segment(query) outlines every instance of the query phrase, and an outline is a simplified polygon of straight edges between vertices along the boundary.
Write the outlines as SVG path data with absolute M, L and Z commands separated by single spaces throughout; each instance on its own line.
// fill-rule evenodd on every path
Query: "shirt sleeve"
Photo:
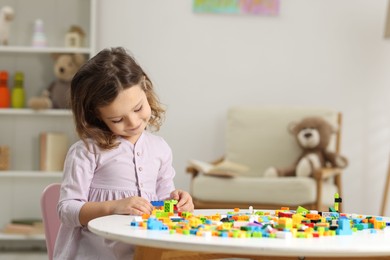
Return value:
M 156 185 L 156 193 L 159 200 L 165 200 L 170 198 L 170 194 L 174 189 L 175 191 L 174 181 L 175 171 L 172 165 L 173 158 L 172 151 L 168 144 L 163 140 L 162 141 L 162 147 L 161 152 L 162 150 L 161 161 L 161 167 L 160 167 Z
M 64 165 L 63 181 L 62 182 L 59 202 L 57 206 L 57 210 L 62 223 L 67 226 L 72 227 L 76 227 L 81 226 L 79 219 L 80 208 L 88 201 L 89 190 L 96 166 L 96 156 L 93 152 L 89 152 L 87 148 L 82 141 L 79 141 L 70 148 L 67 154 Z

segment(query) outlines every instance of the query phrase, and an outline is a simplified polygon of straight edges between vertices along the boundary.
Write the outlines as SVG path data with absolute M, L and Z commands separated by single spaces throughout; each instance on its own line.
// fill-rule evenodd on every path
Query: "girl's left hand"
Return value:
M 194 209 L 194 204 L 193 204 L 191 195 L 187 192 L 182 190 L 175 190 L 169 195 L 171 195 L 171 199 L 177 200 L 178 202 L 176 206 L 178 210 L 178 211 L 183 212 L 187 212 L 185 211 L 192 212 Z

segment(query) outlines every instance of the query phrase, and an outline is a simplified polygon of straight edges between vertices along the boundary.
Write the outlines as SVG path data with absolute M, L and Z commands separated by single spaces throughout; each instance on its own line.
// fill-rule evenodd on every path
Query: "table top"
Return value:
M 171 234 L 167 231 L 151 230 L 141 229 L 130 226 L 130 222 L 134 219 L 134 216 L 124 215 L 111 215 L 94 219 L 88 223 L 88 227 L 91 232 L 108 239 L 136 245 L 170 249 L 178 249 L 183 250 L 214 253 L 256 255 L 281 256 L 322 256 L 324 257 L 347 256 L 351 257 L 356 256 L 390 256 L 390 230 L 385 231 L 381 230 L 374 234 L 363 231 L 356 232 L 350 235 L 325 236 L 317 238 L 290 238 L 286 239 L 278 238 L 246 238 L 208 237 L 203 237 L 191 235 Z M 226 212 L 231 210 L 216 210 L 195 210 L 193 215 L 213 215 L 217 213 L 226 214 Z

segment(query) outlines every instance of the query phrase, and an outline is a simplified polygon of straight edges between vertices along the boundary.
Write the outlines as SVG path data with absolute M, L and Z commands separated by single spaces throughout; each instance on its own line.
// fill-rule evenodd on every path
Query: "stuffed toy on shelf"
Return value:
M 13 19 L 15 15 L 13 8 L 9 6 L 5 6 L 0 9 L 0 45 L 8 45 L 9 41 L 9 38 L 10 24 Z
M 267 169 L 264 174 L 265 177 L 279 177 L 286 176 L 309 177 L 313 177 L 315 171 L 321 168 L 328 167 L 345 168 L 348 164 L 348 160 L 342 155 L 338 153 L 330 151 L 327 149 L 332 136 L 338 129 L 323 118 L 313 116 L 315 117 L 306 117 L 299 121 L 290 122 L 289 129 L 290 133 L 294 136 L 298 144 L 302 150 L 301 154 L 294 164 L 283 168 L 271 166 Z
M 56 109 L 68 109 L 70 104 L 70 87 L 71 81 L 73 77 L 81 66 L 86 62 L 86 57 L 82 54 L 75 53 L 77 54 L 54 54 L 52 55 L 55 61 L 54 68 L 54 72 L 56 79 L 42 92 L 41 96 L 33 97 L 29 99 L 28 103 L 28 107 L 36 110 L 53 108 Z

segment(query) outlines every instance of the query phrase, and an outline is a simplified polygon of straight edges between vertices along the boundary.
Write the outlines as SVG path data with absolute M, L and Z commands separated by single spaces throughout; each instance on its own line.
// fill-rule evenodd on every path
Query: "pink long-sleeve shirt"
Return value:
M 79 221 L 79 212 L 84 203 L 91 201 L 96 202 L 121 199 L 133 196 L 141 196 L 151 201 L 168 199 L 174 188 L 173 180 L 175 172 L 172 166 L 172 153 L 168 144 L 160 137 L 144 131 L 135 145 L 125 139 L 119 138 L 120 144 L 118 148 L 106 151 L 99 148 L 93 141 L 89 141 L 90 151 L 81 140 L 72 145 L 68 152 L 64 166 L 64 173 L 59 202 L 57 208 L 58 213 L 62 222 L 56 241 L 54 253 L 54 259 L 102 259 L 106 260 L 113 259 L 131 259 L 133 254 L 133 246 L 105 239 L 90 232 L 87 227 L 81 225 Z

